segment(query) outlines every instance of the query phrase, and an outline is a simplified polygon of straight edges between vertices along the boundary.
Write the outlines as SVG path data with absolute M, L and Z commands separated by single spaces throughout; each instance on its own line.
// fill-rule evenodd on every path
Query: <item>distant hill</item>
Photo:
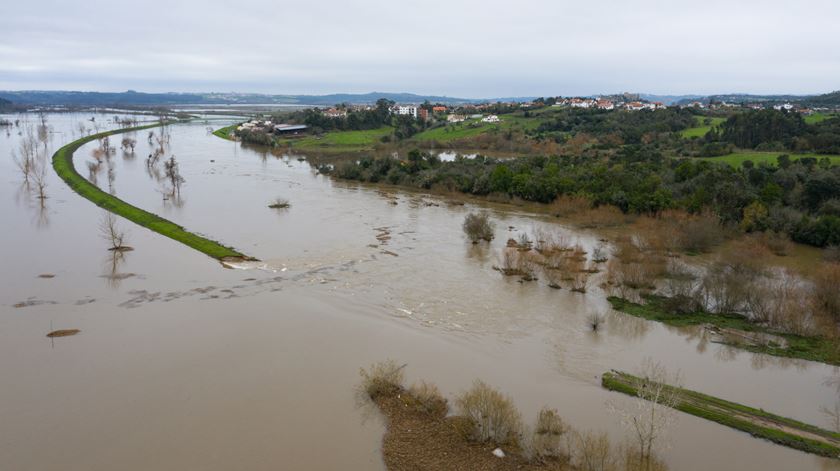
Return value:
M 644 100 L 651 102 L 660 102 L 666 105 L 671 105 L 678 102 L 685 102 L 687 103 L 695 101 L 699 99 L 706 98 L 702 95 L 661 95 L 640 93 L 639 97 Z
M 805 100 L 808 105 L 814 107 L 836 107 L 840 106 L 840 91 L 835 91 L 830 93 L 808 97 L 807 100 Z
M 737 94 L 739 93 L 712 95 L 703 97 L 680 100 L 675 104 L 685 104 L 697 100 L 707 103 L 711 101 L 733 103 L 757 103 L 765 105 L 770 105 L 782 103 L 788 103 L 797 104 L 810 107 L 828 107 L 833 108 L 840 107 L 840 91 L 833 92 L 819 95 L 793 95 L 789 94 L 771 95 Z
M 6 99 L 0 98 L 0 112 L 4 112 L 13 110 L 14 107 L 12 102 Z
M 319 106 L 329 106 L 341 103 L 362 104 L 375 103 L 380 97 L 400 103 L 421 103 L 425 101 L 448 104 L 471 103 L 489 101 L 512 101 L 516 98 L 492 99 L 470 99 L 442 96 L 377 92 L 362 94 L 296 95 L 277 95 L 242 93 L 145 93 L 133 91 L 115 93 L 101 92 L 55 91 L 0 91 L 0 98 L 28 106 L 133 106 L 141 107 L 191 105 L 218 105 L 281 104 Z M 517 100 L 525 100 L 530 98 L 520 98 Z

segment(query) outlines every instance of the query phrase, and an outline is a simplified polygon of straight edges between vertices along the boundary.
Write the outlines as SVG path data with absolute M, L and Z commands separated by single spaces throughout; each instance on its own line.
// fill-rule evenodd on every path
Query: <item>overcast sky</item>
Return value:
M 115 91 L 228 91 L 309 94 L 382 91 L 474 97 L 577 95 L 633 91 L 667 94 L 743 92 L 760 93 L 822 93 L 840 88 L 840 0 L 552 0 L 411 1 L 407 0 L 271 0 L 179 1 L 5 0 L 0 8 L 0 90 L 43 89 Z

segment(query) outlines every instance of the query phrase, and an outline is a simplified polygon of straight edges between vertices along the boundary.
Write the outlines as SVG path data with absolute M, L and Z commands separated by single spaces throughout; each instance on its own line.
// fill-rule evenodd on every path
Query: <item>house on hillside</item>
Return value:
M 457 123 L 465 121 L 466 117 L 464 115 L 456 114 L 450 114 L 448 115 L 447 116 L 447 122 L 450 123 Z
M 596 101 L 596 106 L 598 109 L 605 110 L 612 110 L 616 107 L 612 101 L 604 99 L 600 99 Z
M 573 108 L 580 108 L 587 109 L 595 106 L 596 103 L 595 100 L 589 99 L 573 98 L 569 101 L 569 105 Z
M 347 115 L 347 111 L 343 109 L 330 108 L 322 112 L 325 117 L 338 119 L 339 118 L 345 118 Z
M 432 106 L 432 112 L 435 113 L 444 113 L 447 111 L 447 107 L 442 105 Z
M 496 123 L 500 122 L 499 116 L 495 115 L 490 115 L 488 116 L 483 118 L 481 122 L 492 123 Z

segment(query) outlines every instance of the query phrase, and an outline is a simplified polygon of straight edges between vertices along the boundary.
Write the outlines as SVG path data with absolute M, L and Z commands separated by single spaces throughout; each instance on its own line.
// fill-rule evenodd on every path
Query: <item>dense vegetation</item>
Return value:
M 797 152 L 812 152 L 822 154 L 840 154 L 840 118 L 833 117 L 808 124 L 799 113 L 768 110 L 760 110 L 735 114 L 722 123 L 719 132 L 714 130 L 706 135 L 706 142 L 722 141 L 743 148 L 762 150 L 785 150 Z
M 642 142 L 643 137 L 652 133 L 662 133 L 675 132 L 691 127 L 695 124 L 695 114 L 686 109 L 670 108 L 654 112 L 647 111 L 639 112 L 618 112 L 595 110 L 587 111 L 569 110 L 558 113 L 540 123 L 538 127 L 529 134 L 533 137 L 538 138 L 550 137 L 562 141 L 569 135 L 580 133 L 585 133 L 604 136 L 610 135 L 618 137 L 624 144 L 637 144 Z
M 625 213 L 656 214 L 666 209 L 679 208 L 695 214 L 711 209 L 723 224 L 741 227 L 745 231 L 769 230 L 790 235 L 794 240 L 817 246 L 840 244 L 840 167 L 832 167 L 827 160 L 779 158 L 777 166 L 747 165 L 737 168 L 697 159 L 668 158 L 653 145 L 624 145 L 614 152 L 595 158 L 587 155 L 546 157 L 540 156 L 503 160 L 482 157 L 443 162 L 432 155 L 413 150 L 404 161 L 394 157 L 377 158 L 367 157 L 340 165 L 333 172 L 344 179 L 405 185 L 429 189 L 434 187 L 478 195 L 500 194 L 546 204 L 563 195 L 585 196 L 595 206 L 606 205 L 615 206 Z

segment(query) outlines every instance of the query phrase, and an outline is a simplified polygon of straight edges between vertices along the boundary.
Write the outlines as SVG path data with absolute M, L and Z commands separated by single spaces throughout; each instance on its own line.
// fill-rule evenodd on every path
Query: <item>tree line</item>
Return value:
M 396 157 L 366 157 L 339 165 L 333 170 L 324 166 L 322 172 L 332 171 L 338 178 L 412 186 L 426 189 L 437 188 L 477 195 L 499 194 L 534 202 L 549 203 L 562 196 L 583 196 L 595 207 L 608 205 L 630 214 L 657 214 L 669 209 L 682 209 L 690 213 L 714 212 L 721 224 L 737 227 L 745 231 L 772 231 L 784 234 L 796 241 L 816 246 L 840 245 L 840 168 L 814 159 L 794 159 L 781 155 L 777 166 L 762 165 L 737 168 L 702 160 L 668 157 L 649 145 L 625 145 L 618 152 L 599 158 L 577 155 L 524 157 L 506 160 L 479 156 L 473 159 L 459 158 L 451 162 L 443 162 L 433 155 L 415 150 L 411 151 L 404 160 Z

